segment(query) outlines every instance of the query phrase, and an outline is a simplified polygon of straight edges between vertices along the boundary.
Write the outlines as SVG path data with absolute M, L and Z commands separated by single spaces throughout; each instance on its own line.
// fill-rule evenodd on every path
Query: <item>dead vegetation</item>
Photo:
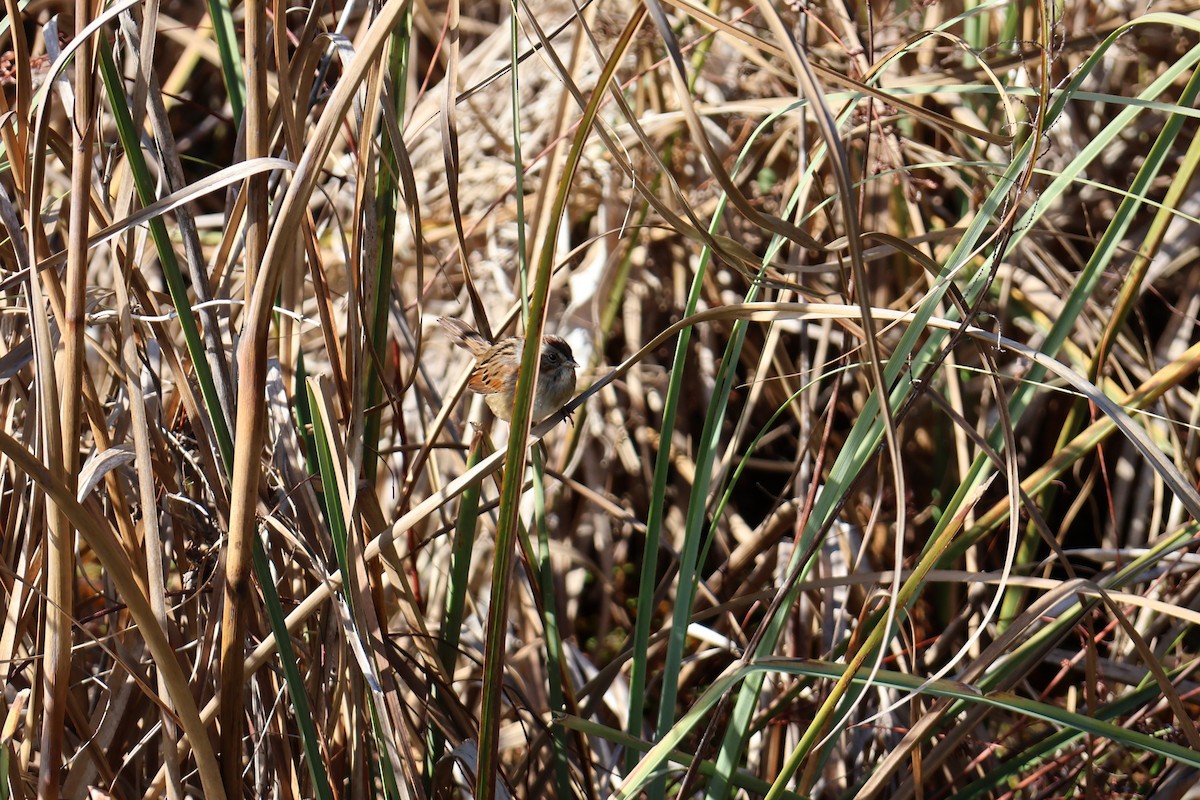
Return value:
M 1200 17 L 1194 5 L 933 3 L 842 6 L 591 3 L 497 4 L 247 5 L 7 3 L 2 36 L 0 315 L 0 798 L 49 797 L 1075 797 L 1181 797 L 1200 768 L 1195 669 L 1200 233 L 1194 190 Z M 528 431 L 529 360 L 511 429 L 464 392 L 470 364 L 433 322 L 456 316 L 494 337 L 524 331 L 565 336 L 583 367 L 571 425 L 560 414 Z

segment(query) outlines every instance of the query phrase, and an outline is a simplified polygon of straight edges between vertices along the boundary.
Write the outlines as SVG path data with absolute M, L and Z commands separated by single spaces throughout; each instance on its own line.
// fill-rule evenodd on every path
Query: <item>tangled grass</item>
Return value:
M 1150 13 L 1116 3 L 957 2 L 820 6 L 605 0 L 594 4 L 263 4 L 5 2 L 0 186 L 0 603 L 0 797 L 857 797 L 1183 797 L 1200 769 L 1196 692 L 1200 268 L 1196 193 L 1200 8 L 1171 2 Z M 559 333 L 582 365 L 578 398 L 540 425 L 529 417 L 536 358 L 526 354 L 511 426 L 464 393 L 470 365 L 433 323 L 440 315 L 462 318 L 488 335 Z

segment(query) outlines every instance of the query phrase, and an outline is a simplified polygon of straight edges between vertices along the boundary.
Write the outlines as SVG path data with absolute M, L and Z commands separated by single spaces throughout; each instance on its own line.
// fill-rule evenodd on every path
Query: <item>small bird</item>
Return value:
M 458 319 L 443 317 L 437 320 L 455 344 L 471 352 L 476 360 L 476 367 L 468 382 L 468 388 L 477 393 L 485 395 L 486 402 L 496 416 L 504 421 L 511 421 L 515 392 L 525 338 L 514 336 L 493 343 Z M 576 384 L 575 370 L 579 365 L 574 361 L 571 349 L 565 340 L 556 336 L 546 336 L 542 338 L 541 358 L 532 411 L 533 422 L 540 421 L 562 407 L 573 395 Z

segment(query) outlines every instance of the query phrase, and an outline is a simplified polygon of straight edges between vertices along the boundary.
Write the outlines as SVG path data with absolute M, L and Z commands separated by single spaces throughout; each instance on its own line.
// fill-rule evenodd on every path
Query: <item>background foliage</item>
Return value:
M 1195 668 L 1200 239 L 1194 190 L 1200 15 L 1190 3 L 887 2 L 819 5 L 709 2 L 262 4 L 4 2 L 0 120 L 0 603 L 0 797 L 224 797 L 1183 797 L 1200 769 Z M 528 420 L 531 357 L 510 427 L 463 393 L 470 366 L 433 322 L 459 316 L 488 335 L 563 334 L 583 367 L 572 422 Z

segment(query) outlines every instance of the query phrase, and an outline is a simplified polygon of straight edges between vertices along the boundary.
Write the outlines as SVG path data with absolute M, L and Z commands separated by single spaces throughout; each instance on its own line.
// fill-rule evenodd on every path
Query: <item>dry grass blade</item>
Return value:
M 208 194 L 235 184 L 256 173 L 292 169 L 295 164 L 275 157 L 251 162 L 241 162 L 221 170 L 206 178 L 194 182 L 187 187 L 169 195 L 92 234 L 88 239 L 89 250 L 106 243 L 117 236 L 154 218 L 167 213 L 184 204 L 195 201 Z M 0 282 L 0 291 L 8 291 L 29 279 L 29 271 L 21 270 L 10 275 Z M 66 263 L 66 254 L 60 252 L 38 260 L 38 270 L 44 270 L 60 266 Z
M 173 649 L 159 625 L 149 601 L 146 588 L 130 565 L 128 555 L 109 529 L 104 526 L 75 499 L 70 487 L 54 477 L 30 452 L 6 433 L 0 432 L 0 452 L 30 477 L 64 514 L 72 526 L 96 553 L 137 625 L 163 679 L 169 688 L 171 703 L 178 711 L 180 724 L 194 751 L 206 794 L 213 797 L 223 797 L 218 765 L 189 689 L 188 681 L 180 669 Z
M 298 227 L 305 204 L 314 188 L 324 159 L 333 143 L 333 136 L 370 65 L 377 59 L 406 2 L 393 0 L 380 10 L 349 72 L 338 85 L 301 158 L 262 254 L 261 267 L 247 282 L 248 308 L 237 360 L 239 378 L 229 531 L 229 547 L 235 558 L 232 573 L 237 580 L 226 595 L 223 617 L 222 675 L 226 687 L 234 694 L 222 712 L 225 747 L 224 773 L 227 789 L 241 783 L 242 664 L 244 647 L 242 632 L 250 598 L 249 585 L 250 538 L 254 535 L 257 493 L 261 471 L 261 452 L 265 416 L 263 410 L 266 375 L 267 324 L 286 258 L 292 252 L 291 232 Z M 259 234 L 265 234 L 265 218 L 260 221 Z

